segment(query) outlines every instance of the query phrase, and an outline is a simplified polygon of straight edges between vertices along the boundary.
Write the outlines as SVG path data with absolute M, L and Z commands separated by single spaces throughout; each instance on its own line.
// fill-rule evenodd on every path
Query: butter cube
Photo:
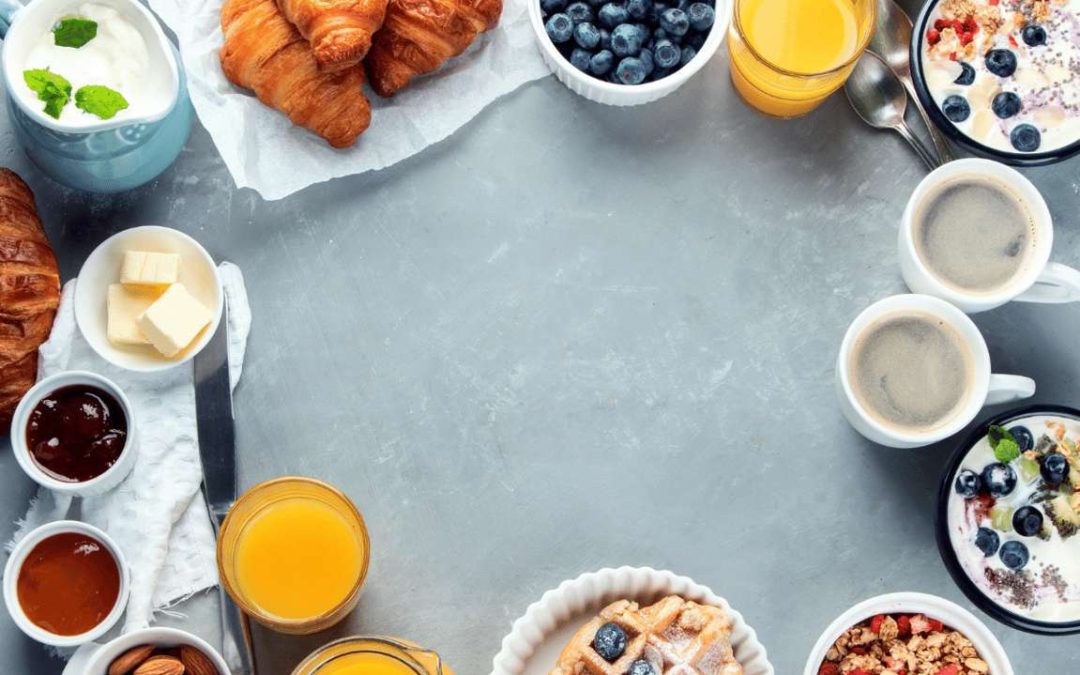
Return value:
M 185 349 L 212 320 L 212 313 L 181 284 L 177 283 L 170 286 L 153 304 L 148 307 L 138 320 L 138 325 L 154 347 L 167 358 L 172 358 Z
M 180 255 L 173 253 L 166 253 L 135 251 L 126 251 L 124 257 L 121 272 L 121 283 L 130 286 L 158 286 L 163 287 L 176 283 L 178 279 L 180 263 Z
M 117 346 L 132 345 L 148 345 L 149 341 L 138 326 L 138 318 L 155 302 L 159 294 L 153 291 L 123 286 L 122 284 L 111 284 L 108 289 L 107 300 L 107 336 L 110 342 Z

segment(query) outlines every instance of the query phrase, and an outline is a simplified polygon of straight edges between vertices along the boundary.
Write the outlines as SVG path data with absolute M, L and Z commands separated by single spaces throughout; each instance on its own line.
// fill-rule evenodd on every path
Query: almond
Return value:
M 155 645 L 139 645 L 128 650 L 113 660 L 107 671 L 107 675 L 127 675 L 149 658 L 155 649 Z
M 210 658 L 200 650 L 189 645 L 182 645 L 180 648 L 180 659 L 186 669 L 186 675 L 220 675 L 218 669 Z
M 171 656 L 160 655 L 149 658 L 136 668 L 132 675 L 185 675 L 185 670 L 184 664 L 178 659 Z

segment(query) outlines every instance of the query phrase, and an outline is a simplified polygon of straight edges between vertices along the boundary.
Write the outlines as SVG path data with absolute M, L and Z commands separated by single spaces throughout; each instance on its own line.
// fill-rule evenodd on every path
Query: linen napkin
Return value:
M 393 97 L 385 100 L 368 91 L 372 104 L 372 123 L 353 149 L 335 151 L 313 133 L 292 124 L 286 116 L 259 103 L 255 96 L 232 85 L 222 72 L 218 56 L 223 40 L 220 24 L 221 0 L 149 0 L 149 5 L 177 36 L 193 105 L 203 126 L 207 129 L 238 187 L 252 187 L 268 200 L 281 199 L 312 184 L 393 165 L 448 137 L 498 98 L 550 72 L 539 54 L 526 3 L 533 0 L 505 0 L 499 27 L 478 37 L 471 48 L 435 73 L 419 79 Z
M 215 539 L 200 488 L 202 476 L 197 437 L 193 372 L 190 364 L 159 373 L 136 373 L 115 368 L 96 355 L 77 329 L 73 299 L 77 279 L 66 283 L 50 339 L 40 347 L 39 378 L 67 370 L 89 370 L 108 377 L 124 390 L 131 402 L 137 426 L 136 446 L 137 462 L 128 477 L 117 488 L 101 496 L 81 499 L 76 512 L 71 513 L 73 499 L 41 488 L 17 530 L 14 541 L 42 523 L 73 516 L 107 531 L 122 549 L 131 570 L 130 597 L 123 628 L 124 632 L 149 626 L 154 613 L 218 583 L 215 555 Z M 238 266 L 225 262 L 219 268 L 228 307 L 229 354 L 231 384 L 234 390 L 241 374 L 251 316 L 242 274 Z

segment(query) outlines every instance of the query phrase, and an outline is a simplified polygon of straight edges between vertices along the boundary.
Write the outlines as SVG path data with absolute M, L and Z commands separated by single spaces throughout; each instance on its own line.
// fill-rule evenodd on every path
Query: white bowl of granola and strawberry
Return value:
M 918 95 L 934 122 L 948 135 L 976 152 L 1013 164 L 1040 164 L 1058 161 L 1080 151 L 1080 78 L 1076 78 L 1076 65 L 1080 60 L 1080 0 L 930 0 L 917 18 L 912 47 L 912 73 Z
M 928 594 L 902 592 L 873 597 L 854 606 L 839 616 L 824 632 L 813 649 L 806 664 L 804 675 L 1013 675 L 1013 669 L 1001 644 L 977 617 L 949 600 Z

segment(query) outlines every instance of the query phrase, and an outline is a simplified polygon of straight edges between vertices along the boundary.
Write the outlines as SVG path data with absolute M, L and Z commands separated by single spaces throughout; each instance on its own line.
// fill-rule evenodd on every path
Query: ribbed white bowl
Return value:
M 732 619 L 734 626 L 731 639 L 735 654 L 746 675 L 774 675 L 774 670 L 768 659 L 765 648 L 759 643 L 755 632 L 729 604 L 706 587 L 669 571 L 644 568 L 621 567 L 617 569 L 607 568 L 565 581 L 556 588 L 547 592 L 536 602 L 529 606 L 524 615 L 514 622 L 510 633 L 503 639 L 501 649 L 494 659 L 492 675 L 547 675 L 555 665 L 558 656 L 575 631 L 605 606 L 617 600 L 627 599 L 647 604 L 674 593 L 689 600 L 722 608 Z

